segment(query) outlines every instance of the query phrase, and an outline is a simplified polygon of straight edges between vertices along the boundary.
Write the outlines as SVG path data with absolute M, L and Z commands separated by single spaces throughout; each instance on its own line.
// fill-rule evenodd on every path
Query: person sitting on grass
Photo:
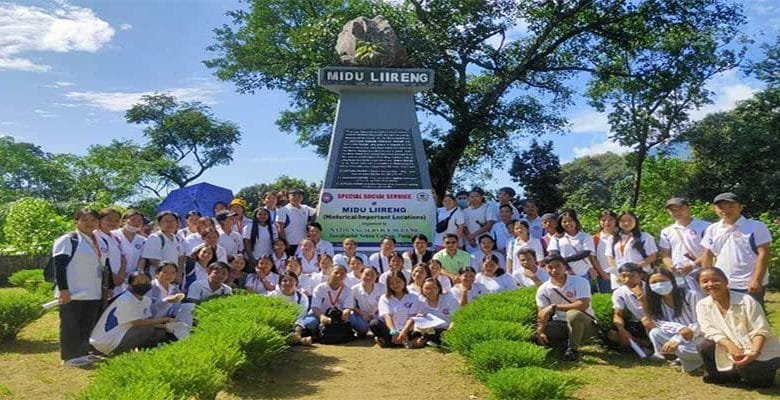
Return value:
M 352 290 L 344 285 L 344 281 L 346 274 L 346 268 L 337 264 L 332 269 L 327 281 L 319 284 L 313 289 L 310 313 L 303 318 L 302 323 L 303 327 L 318 340 L 323 341 L 323 338 L 321 334 L 321 326 L 325 327 L 332 324 L 342 325 L 344 324 L 349 325 L 349 317 L 354 306 L 354 300 Z M 330 337 L 324 340 L 330 342 Z M 327 329 L 322 329 L 327 332 Z
M 266 254 L 259 257 L 254 273 L 248 275 L 246 279 L 246 283 L 245 287 L 247 291 L 259 294 L 264 295 L 276 289 L 276 283 L 279 282 L 280 276 L 273 272 L 274 264 L 269 254 Z
M 172 317 L 152 318 L 151 307 L 152 300 L 144 296 L 152 289 L 151 278 L 142 271 L 134 271 L 128 278 L 129 288 L 113 301 L 102 314 L 92 332 L 89 340 L 91 345 L 97 350 L 106 355 L 114 355 L 129 351 L 136 348 L 152 348 L 161 343 L 176 340 L 174 336 L 163 326 L 176 319 Z
M 437 345 L 441 345 L 441 337 L 442 333 L 451 327 L 453 314 L 460 308 L 458 301 L 452 295 L 444 293 L 438 280 L 429 277 L 425 279 L 422 288 L 422 294 L 419 301 L 423 302 L 422 314 L 427 314 L 435 316 L 445 321 L 439 325 L 428 330 L 417 330 L 423 333 L 423 339 L 428 343 L 433 343 Z
M 646 329 L 642 322 L 645 315 L 643 304 L 645 296 L 645 283 L 642 279 L 643 274 L 642 268 L 635 263 L 625 263 L 618 268 L 621 284 L 611 295 L 613 307 L 613 326 L 607 333 L 607 338 L 610 344 L 614 343 L 624 349 L 630 349 L 632 343 L 646 347 L 650 346 L 649 340 Z M 652 329 L 652 323 L 647 319 L 648 325 L 647 329 Z
M 199 303 L 213 296 L 232 295 L 232 289 L 224 283 L 228 275 L 229 266 L 225 262 L 217 261 L 209 265 L 208 272 L 208 279 L 195 281 L 189 288 L 187 292 L 187 298 L 190 302 Z
M 194 304 L 182 304 L 185 295 L 174 281 L 178 274 L 176 264 L 169 262 L 163 262 L 155 268 L 156 277 L 152 282 L 152 289 L 145 295 L 152 300 L 151 308 L 152 318 L 172 317 L 186 325 L 179 330 L 175 331 L 177 338 L 181 339 L 189 335 L 190 328 L 193 326 L 193 316 Z
M 420 333 L 414 332 L 414 322 L 412 318 L 421 311 L 422 305 L 417 296 L 408 292 L 405 275 L 400 271 L 392 271 L 387 277 L 387 292 L 381 296 L 378 303 L 379 318 L 370 322 L 370 329 L 378 345 L 382 347 L 403 346 L 410 348 L 422 348 L 425 344 Z
M 349 318 L 351 326 L 360 337 L 365 336 L 369 330 L 370 324 L 372 321 L 378 318 L 378 305 L 380 297 L 386 292 L 386 287 L 377 281 L 379 274 L 375 268 L 371 266 L 367 266 L 362 270 L 361 277 L 361 282 L 351 287 L 355 303 L 353 311 Z M 356 255 L 351 260 L 361 260 Z
M 703 341 L 697 320 L 695 307 L 699 299 L 695 291 L 677 286 L 675 275 L 669 270 L 665 268 L 659 268 L 649 274 L 645 288 L 644 303 L 645 316 L 642 321 L 648 327 L 652 326 L 648 334 L 655 350 L 655 356 L 659 358 L 676 357 L 672 365 L 681 365 L 685 372 L 692 373 L 699 369 L 703 363 L 701 356 L 698 351 L 698 345 Z
M 538 311 L 538 319 L 536 337 L 539 344 L 543 345 L 558 346 L 562 344 L 565 349 L 561 360 L 568 361 L 576 361 L 580 359 L 579 348 L 586 340 L 598 334 L 598 328 L 590 302 L 591 298 L 590 283 L 585 279 L 579 276 L 569 275 L 569 268 L 567 262 L 559 255 L 550 255 L 544 259 L 543 263 L 549 274 L 550 279 L 538 288 L 536 294 L 536 300 Z
M 298 306 L 300 311 L 298 320 L 296 320 L 294 331 L 292 338 L 293 343 L 308 346 L 312 346 L 312 337 L 304 332 L 302 319 L 307 313 L 309 309 L 309 299 L 303 292 L 297 288 L 298 282 L 298 277 L 293 271 L 286 271 L 279 276 L 278 285 L 275 289 L 267 294 L 270 296 L 283 298 Z
M 749 387 L 770 387 L 774 385 L 777 370 L 780 365 L 780 344 L 771 331 L 768 321 L 760 304 L 748 294 L 729 290 L 728 279 L 722 270 L 712 267 L 705 267 L 700 270 L 698 278 L 699 287 L 709 296 L 698 302 L 696 309 L 699 324 L 705 338 L 699 346 L 705 369 L 705 375 L 702 380 L 706 383 L 723 383 L 736 382 L 742 379 Z
M 458 276 L 459 283 L 453 286 L 450 293 L 457 299 L 461 307 L 465 306 L 475 298 L 488 292 L 484 285 L 476 281 L 476 272 L 472 267 L 469 266 L 460 268 Z
M 476 275 L 475 281 L 485 286 L 487 293 L 498 293 L 503 291 L 515 289 L 517 286 L 511 276 L 504 271 L 499 265 L 500 258 L 494 254 L 488 254 L 482 262 L 481 272 Z

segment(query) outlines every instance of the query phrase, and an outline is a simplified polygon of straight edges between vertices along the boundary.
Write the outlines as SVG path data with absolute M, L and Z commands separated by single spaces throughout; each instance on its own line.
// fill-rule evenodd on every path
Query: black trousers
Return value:
M 156 346 L 160 343 L 167 343 L 176 339 L 163 328 L 157 328 L 153 326 L 144 326 L 142 327 L 135 327 L 131 328 L 126 332 L 118 346 L 110 353 L 113 355 L 119 354 L 138 348 L 152 348 Z
M 384 321 L 380 319 L 374 319 L 369 323 L 369 328 L 374 336 L 382 339 L 387 346 L 396 346 L 392 342 L 392 337 L 390 334 L 390 329 Z M 410 331 L 407 336 L 409 340 L 414 339 L 423 335 L 418 332 Z
M 742 379 L 748 386 L 760 388 L 764 388 L 773 386 L 775 379 L 777 370 L 780 365 L 780 358 L 776 358 L 766 361 L 755 361 L 741 368 L 734 368 L 728 371 L 718 371 L 715 360 L 715 354 L 716 342 L 709 340 L 705 340 L 700 343 L 699 348 L 707 375 L 716 383 L 725 383 L 736 382 Z
M 68 360 L 89 354 L 90 349 L 89 338 L 94 327 L 100 315 L 102 303 L 102 300 L 74 300 L 69 303 L 60 305 L 59 311 L 60 321 L 59 331 L 60 337 L 60 351 L 62 360 Z

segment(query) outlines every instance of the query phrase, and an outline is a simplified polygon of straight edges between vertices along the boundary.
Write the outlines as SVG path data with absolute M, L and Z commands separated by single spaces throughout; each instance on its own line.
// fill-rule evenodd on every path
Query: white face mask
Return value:
M 657 294 L 662 296 L 667 295 L 673 291 L 673 285 L 671 281 L 664 281 L 650 284 L 651 290 Z

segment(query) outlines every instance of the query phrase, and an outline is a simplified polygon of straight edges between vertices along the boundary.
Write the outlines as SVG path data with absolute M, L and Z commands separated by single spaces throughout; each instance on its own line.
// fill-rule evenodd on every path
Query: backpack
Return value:
M 453 215 L 458 209 L 457 206 L 449 215 L 449 216 L 442 220 L 437 222 L 435 227 L 436 233 L 442 233 L 446 231 L 448 227 L 449 223 L 450 220 Z
M 347 322 L 341 320 L 342 310 L 335 308 L 330 308 L 326 310 L 325 315 L 331 319 L 331 323 L 327 325 L 320 324 L 319 329 L 319 337 L 318 341 L 323 344 L 341 344 L 346 343 L 354 339 L 354 334 L 351 325 Z
M 45 281 L 50 282 L 56 282 L 56 269 L 54 261 L 54 257 L 50 257 L 47 262 L 46 266 L 44 268 L 44 277 Z M 67 263 L 70 263 L 70 261 L 73 257 L 77 249 L 79 241 L 78 233 L 74 232 L 70 234 L 71 252 L 67 259 Z

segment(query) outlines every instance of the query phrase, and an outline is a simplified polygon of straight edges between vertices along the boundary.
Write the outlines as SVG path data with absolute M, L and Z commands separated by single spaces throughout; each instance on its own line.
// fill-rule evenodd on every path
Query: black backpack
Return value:
M 50 257 L 47 262 L 46 266 L 44 268 L 44 277 L 45 281 L 50 282 L 56 282 L 56 269 L 54 261 L 54 257 Z M 74 232 L 70 234 L 71 252 L 68 258 L 67 263 L 72 259 L 77 249 L 79 241 L 78 233 Z
M 318 341 L 323 344 L 341 344 L 346 343 L 354 339 L 354 334 L 350 324 L 347 322 L 342 321 L 342 310 L 335 308 L 330 308 L 326 310 L 325 315 L 331 319 L 331 323 L 327 325 L 320 324 L 319 329 L 319 337 Z

